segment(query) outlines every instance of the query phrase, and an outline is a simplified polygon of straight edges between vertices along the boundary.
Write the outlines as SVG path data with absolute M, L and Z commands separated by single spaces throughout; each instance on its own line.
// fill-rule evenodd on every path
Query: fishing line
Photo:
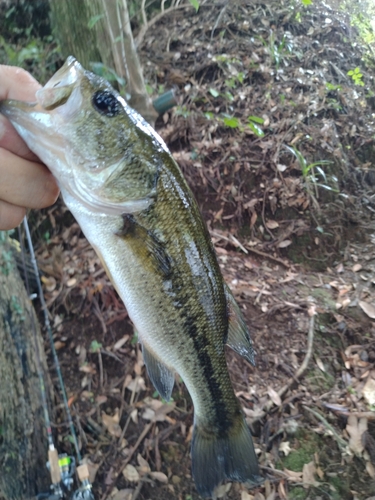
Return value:
M 69 406 L 64 383 L 62 376 L 61 370 L 55 347 L 51 325 L 49 319 L 47 306 L 45 300 L 38 267 L 37 262 L 27 219 L 26 215 L 23 221 L 30 254 L 31 262 L 34 272 L 37 285 L 38 293 L 44 317 L 44 320 L 50 344 L 53 360 L 58 378 L 60 389 L 62 396 L 69 427 L 75 450 L 79 464 L 82 460 L 79 448 L 76 434 Z
M 35 322 L 33 314 L 31 310 L 31 323 L 34 342 L 36 355 L 37 371 L 42 399 L 42 404 L 48 441 L 50 448 L 54 448 L 54 445 L 50 418 L 48 408 L 47 396 L 44 381 L 44 372 L 41 361 L 40 347 L 38 341 Z M 29 278 L 26 265 L 25 254 L 25 247 L 21 232 L 20 225 L 18 229 L 19 238 L 21 250 L 21 255 L 24 272 L 25 283 L 27 294 L 30 299 L 34 298 L 30 292 Z
M 45 324 L 49 339 L 53 360 L 58 377 L 60 389 L 63 399 L 67 419 L 79 466 L 75 467 L 76 463 L 73 457 L 69 457 L 65 454 L 58 455 L 57 451 L 54 446 L 50 417 L 48 409 L 47 396 L 44 380 L 44 373 L 41 360 L 41 354 L 38 341 L 34 315 L 31 316 L 33 333 L 35 344 L 37 363 L 37 368 L 42 397 L 42 403 L 47 432 L 49 447 L 48 455 L 49 459 L 49 466 L 52 484 L 53 494 L 47 493 L 36 496 L 38 499 L 59 500 L 66 497 L 60 485 L 62 485 L 69 491 L 73 482 L 72 477 L 75 469 L 81 483 L 80 487 L 75 491 L 71 497 L 72 500 L 95 500 L 91 490 L 92 486 L 89 477 L 89 470 L 87 464 L 83 464 L 76 434 L 68 402 L 64 383 L 59 362 L 54 344 L 52 330 L 48 315 L 48 311 L 44 296 L 34 249 L 27 219 L 25 215 L 23 222 L 24 227 L 29 249 L 31 263 L 35 277 L 40 301 L 43 312 Z M 25 275 L 25 282 L 28 295 L 30 299 L 35 298 L 30 293 L 30 286 L 25 257 L 26 253 L 23 239 L 19 228 L 19 236 L 21 248 L 23 268 Z

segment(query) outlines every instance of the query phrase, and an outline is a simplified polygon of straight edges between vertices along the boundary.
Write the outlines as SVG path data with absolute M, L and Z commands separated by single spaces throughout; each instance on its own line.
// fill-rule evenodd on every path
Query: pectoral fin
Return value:
M 171 270 L 171 263 L 168 255 L 162 242 L 159 241 L 155 234 L 148 230 L 138 223 L 132 215 L 123 215 L 124 225 L 121 232 L 118 233 L 118 236 L 126 240 L 132 247 L 136 255 L 138 255 L 143 262 L 144 266 L 148 266 L 151 271 L 156 271 L 162 275 L 165 280 L 169 277 Z
M 227 344 L 235 351 L 242 356 L 253 365 L 255 366 L 254 354 L 255 354 L 250 337 L 249 331 L 245 322 L 239 306 L 235 300 L 231 291 L 227 285 L 225 285 L 225 289 L 229 319 L 228 324 L 228 331 Z
M 170 400 L 175 380 L 174 375 L 166 366 L 165 364 L 160 361 L 142 344 L 142 349 L 144 361 L 147 369 L 148 374 L 154 386 L 159 393 L 162 398 L 166 401 Z

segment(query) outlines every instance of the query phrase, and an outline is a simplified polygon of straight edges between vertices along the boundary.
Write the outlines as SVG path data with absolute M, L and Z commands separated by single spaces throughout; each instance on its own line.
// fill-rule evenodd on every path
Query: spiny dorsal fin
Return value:
M 162 398 L 166 401 L 170 400 L 175 380 L 174 375 L 167 367 L 165 364 L 158 360 L 144 344 L 142 344 L 142 349 L 144 361 L 147 369 L 148 374 L 155 388 L 159 393 Z
M 250 337 L 249 331 L 237 302 L 235 300 L 231 291 L 225 283 L 225 292 L 227 301 L 228 317 L 228 331 L 227 344 L 235 351 L 242 356 L 253 365 L 255 366 L 254 354 L 255 354 Z

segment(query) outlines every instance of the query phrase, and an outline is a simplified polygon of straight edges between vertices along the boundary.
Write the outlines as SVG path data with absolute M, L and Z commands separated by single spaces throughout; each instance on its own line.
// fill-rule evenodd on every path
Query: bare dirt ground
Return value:
M 246 317 L 257 353 L 255 369 L 228 349 L 228 363 L 235 391 L 241 401 L 253 435 L 265 483 L 254 491 L 235 483 L 217 491 L 218 498 L 249 500 L 304 499 L 374 499 L 375 489 L 375 306 L 374 144 L 373 101 L 368 86 L 355 85 L 346 72 L 361 64 L 362 49 L 353 47 L 354 32 L 344 15 L 316 9 L 292 10 L 281 2 L 235 2 L 201 9 L 199 16 L 184 8 L 162 18 L 147 31 L 140 46 L 146 76 L 153 89 L 161 92 L 172 85 L 179 89 L 181 105 L 161 118 L 157 127 L 174 152 L 198 198 L 213 239 L 222 271 Z M 190 474 L 190 446 L 193 412 L 190 396 L 177 377 L 172 404 L 160 401 L 145 373 L 141 352 L 124 308 L 71 215 L 60 204 L 47 211 L 34 230 L 39 241 L 38 258 L 54 330 L 54 336 L 82 451 L 89 462 L 95 493 L 100 500 L 198 499 Z M 73 453 L 57 389 L 54 425 L 62 451 Z M 373 82 L 372 72 L 361 68 L 367 82 Z
M 228 363 L 236 393 L 240 399 L 253 432 L 260 463 L 266 480 L 265 486 L 251 492 L 242 486 L 233 485 L 228 492 L 220 491 L 218 495 L 228 499 L 275 498 L 370 498 L 373 491 L 375 430 L 374 426 L 375 362 L 374 286 L 375 256 L 373 243 L 365 245 L 348 244 L 345 252 L 335 265 L 324 272 L 310 272 L 284 258 L 262 258 L 249 249 L 247 254 L 222 245 L 216 247 L 221 268 L 250 326 L 257 353 L 255 368 L 228 349 Z M 83 238 L 77 225 L 73 225 L 62 234 L 64 243 L 61 248 L 61 235 L 52 238 L 39 260 L 55 329 L 55 340 L 82 449 L 89 461 L 98 498 L 120 490 L 115 499 L 130 498 L 150 499 L 159 498 L 198 499 L 191 479 L 189 451 L 192 421 L 192 405 L 187 391 L 178 379 L 171 404 L 161 402 L 146 375 L 140 351 L 124 308 L 106 277 L 94 253 Z M 71 453 L 64 415 L 57 409 L 56 426 L 61 446 Z

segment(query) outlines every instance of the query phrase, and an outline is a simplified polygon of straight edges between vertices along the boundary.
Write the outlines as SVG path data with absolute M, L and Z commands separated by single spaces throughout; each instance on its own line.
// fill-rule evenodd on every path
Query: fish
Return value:
M 11 100 L 0 101 L 0 112 L 7 117 L 28 146 L 48 167 L 58 182 L 64 201 L 97 254 L 124 304 L 138 334 L 148 375 L 161 397 L 168 402 L 171 397 L 176 373 L 183 379 L 194 405 L 194 425 L 191 446 L 192 474 L 198 493 L 204 497 L 213 497 L 216 487 L 228 480 L 244 483 L 251 487 L 259 485 L 262 481 L 251 434 L 240 403 L 234 394 L 225 357 L 226 344 L 254 365 L 254 351 L 248 328 L 230 289 L 223 279 L 210 236 L 195 199 L 178 165 L 160 136 L 124 99 L 106 80 L 84 69 L 74 57 L 70 56 L 65 63 L 37 93 L 34 103 Z

